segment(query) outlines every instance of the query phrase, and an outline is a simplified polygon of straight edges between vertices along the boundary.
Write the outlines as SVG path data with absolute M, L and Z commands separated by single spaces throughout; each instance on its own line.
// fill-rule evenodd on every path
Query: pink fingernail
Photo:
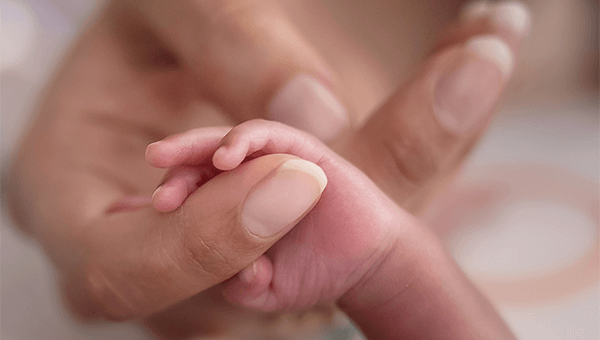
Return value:
M 223 145 L 222 145 L 214 152 L 212 160 L 213 160 L 213 164 L 217 169 L 225 171 L 232 170 L 233 167 L 228 163 L 226 158 L 224 157 L 227 155 L 228 149 L 227 151 L 227 146 Z
M 155 199 L 155 198 L 163 188 L 162 184 L 161 186 L 157 187 L 153 193 L 152 196 L 152 201 L 156 200 Z
M 242 209 L 241 216 L 242 222 L 251 234 L 260 237 L 270 237 L 286 229 L 295 221 L 305 214 L 308 210 L 319 198 L 327 183 L 327 179 L 322 169 L 315 164 L 301 159 L 294 158 L 286 161 L 277 169 L 273 175 L 253 188 L 246 200 Z
M 348 124 L 348 113 L 343 105 L 329 89 L 314 78 L 307 75 L 298 75 L 290 80 L 287 84 L 282 87 L 272 100 L 268 108 L 268 114 L 270 119 L 278 121 L 290 126 L 306 131 L 322 140 L 328 141 L 338 135 Z
M 167 186 L 166 188 L 163 186 L 159 186 L 155 191 L 152 196 L 152 202 L 155 209 L 160 212 L 168 212 L 172 211 L 176 209 L 180 206 L 187 196 L 185 192 L 178 190 L 172 186 Z
M 513 67 L 513 57 L 510 48 L 499 38 L 492 36 L 483 36 L 473 38 L 466 43 L 462 55 L 438 81 L 435 89 L 434 112 L 438 120 L 447 130 L 458 134 L 469 133 L 478 127 L 491 113 L 505 82 Z
M 253 263 L 238 273 L 239 280 L 247 284 L 249 284 L 253 282 L 255 277 L 257 273 L 257 267 L 256 262 L 253 262 Z

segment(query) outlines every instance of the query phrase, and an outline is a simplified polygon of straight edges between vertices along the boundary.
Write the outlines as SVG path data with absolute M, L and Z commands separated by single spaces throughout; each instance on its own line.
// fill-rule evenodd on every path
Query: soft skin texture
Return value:
M 165 172 L 148 166 L 142 154 L 149 143 L 195 127 L 238 124 L 249 119 L 266 117 L 271 99 L 296 75 L 309 75 L 335 94 L 346 107 L 380 107 L 370 112 L 348 109 L 350 126 L 328 145 L 366 174 L 400 206 L 410 212 L 419 212 L 452 175 L 485 128 L 486 120 L 466 133 L 456 134 L 437 122 L 432 108 L 435 84 L 458 58 L 469 64 L 472 60 L 463 53 L 465 41 L 477 35 L 493 35 L 504 39 L 515 57 L 520 39 L 511 31 L 493 24 L 489 17 L 451 25 L 422 64 L 415 67 L 413 76 L 395 91 L 378 94 L 381 102 L 346 92 L 340 74 L 352 74 L 362 64 L 354 61 L 332 71 L 330 60 L 348 60 L 347 55 L 334 49 L 319 51 L 308 42 L 273 1 L 211 0 L 207 1 L 114 1 L 94 18 L 67 55 L 38 106 L 36 119 L 13 157 L 6 192 L 13 216 L 25 232 L 37 241 L 57 268 L 60 287 L 76 316 L 124 320 L 142 318 L 160 337 L 183 338 L 196 334 L 219 335 L 239 324 L 239 335 L 247 334 L 245 327 L 260 331 L 272 328 L 273 314 L 255 313 L 229 305 L 221 299 L 219 289 L 207 290 L 251 264 L 277 239 L 225 238 L 222 233 L 202 234 L 212 244 L 228 246 L 215 253 L 204 245 L 181 242 L 181 235 L 226 229 L 244 230 L 231 214 L 257 182 L 280 165 L 284 158 L 258 158 L 227 173 L 195 193 L 197 206 L 190 205 L 176 213 L 162 214 L 148 206 L 150 195 Z M 379 88 L 374 76 L 360 78 L 365 89 Z M 509 78 L 499 78 L 493 72 L 490 80 L 502 88 Z M 227 268 L 214 273 L 197 269 L 210 263 L 209 269 Z M 223 200 L 215 202 L 210 191 L 219 192 Z M 499 93 L 491 93 L 487 99 L 495 102 Z M 480 114 L 489 119 L 493 108 Z M 244 183 L 249 172 L 257 175 Z M 134 204 L 138 209 L 126 211 Z
M 269 289 L 268 296 L 260 297 L 260 305 L 254 301 L 255 307 L 265 311 L 306 309 L 316 304 L 333 302 L 361 279 L 370 268 L 384 256 L 399 238 L 396 234 L 405 234 L 402 221 L 409 218 L 363 174 L 312 136 L 278 123 L 261 120 L 251 120 L 235 127 L 223 138 L 208 139 L 211 129 L 199 129 L 168 138 L 164 141 L 152 144 L 147 150 L 146 157 L 152 165 L 161 167 L 204 166 L 211 161 L 220 170 L 231 170 L 237 168 L 247 156 L 255 157 L 274 154 L 289 154 L 317 164 L 327 175 L 328 183 L 317 205 L 284 239 L 268 251 L 267 256 L 273 263 L 274 278 L 265 288 Z M 168 173 L 163 186 L 169 186 L 171 195 L 163 196 L 159 190 L 153 197 L 154 205 L 160 207 L 181 205 L 190 188 L 184 184 L 184 176 L 174 168 Z M 243 298 L 230 292 L 229 297 L 235 300 Z M 202 171 L 198 171 L 197 181 L 201 180 Z
M 315 163 L 327 174 L 328 183 L 318 203 L 291 231 L 246 269 L 225 284 L 224 293 L 228 300 L 246 307 L 264 311 L 279 311 L 300 310 L 337 301 L 371 338 L 391 339 L 406 336 L 422 338 L 505 339 L 513 337 L 493 309 L 466 280 L 435 239 L 419 222 L 400 209 L 363 174 L 312 136 L 279 123 L 261 120 L 251 120 L 235 127 L 222 138 L 215 136 L 210 129 L 198 129 L 167 138 L 148 147 L 146 157 L 153 166 L 172 167 L 161 186 L 169 186 L 172 195 L 155 194 L 152 201 L 156 207 L 179 207 L 187 197 L 189 176 L 177 171 L 178 167 L 199 167 L 196 179 L 202 182 L 204 171 L 199 170 L 211 163 L 220 170 L 230 171 L 236 168 L 246 159 L 271 157 L 279 153 L 290 154 Z

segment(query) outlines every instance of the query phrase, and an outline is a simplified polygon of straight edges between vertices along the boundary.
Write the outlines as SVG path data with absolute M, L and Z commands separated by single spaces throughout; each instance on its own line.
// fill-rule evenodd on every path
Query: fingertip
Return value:
M 463 6 L 459 14 L 459 20 L 464 23 L 474 21 L 485 17 L 490 11 L 490 3 L 487 1 L 476 1 L 474 2 L 470 2 Z
M 476 54 L 480 58 L 485 59 L 493 63 L 501 72 L 506 79 L 511 73 L 514 66 L 514 56 L 509 46 L 501 39 L 495 36 L 475 36 L 467 41 L 465 45 L 466 49 Z
M 519 1 L 508 0 L 496 2 L 483 1 L 471 2 L 464 6 L 459 15 L 459 19 L 463 24 L 467 24 L 481 20 L 487 20 L 495 28 L 502 28 L 508 30 L 518 38 L 521 39 L 525 37 L 529 34 L 531 27 L 531 15 L 527 6 L 523 3 Z
M 220 141 L 220 145 L 213 155 L 213 165 L 218 169 L 224 171 L 232 170 L 240 165 L 244 160 L 250 151 L 247 138 L 249 136 L 239 126 L 234 128 Z
M 157 141 L 150 144 L 146 147 L 145 154 L 145 158 L 147 162 L 148 163 L 153 166 L 156 166 L 158 162 L 157 163 L 158 158 L 156 152 L 157 148 L 161 141 Z
M 250 265 L 238 273 L 239 280 L 245 284 L 250 287 L 258 288 L 261 290 L 269 285 L 271 281 L 272 277 L 272 263 L 266 256 L 262 255 L 257 259 Z
M 155 191 L 152 196 L 152 204 L 155 209 L 160 212 L 170 212 L 178 208 L 182 204 L 186 197 L 185 193 L 181 192 L 175 188 L 164 185 L 160 185 Z
M 224 297 L 230 302 L 241 306 L 258 309 L 264 309 L 269 308 L 269 302 L 271 294 L 270 289 L 273 273 L 273 269 L 272 262 L 266 256 L 262 255 L 251 264 L 245 268 L 227 282 L 223 290 Z
M 530 34 L 531 26 L 531 15 L 528 7 L 523 3 L 519 1 L 502 1 L 504 2 L 497 3 L 495 9 L 493 19 L 497 26 L 498 25 L 507 28 L 520 38 L 523 38 Z
M 230 157 L 230 149 L 225 145 L 221 145 L 215 152 L 212 160 L 215 167 L 220 170 L 224 171 L 228 171 L 233 169 L 239 165 L 239 162 L 236 163 L 235 160 Z
M 433 51 L 442 51 L 448 47 L 464 43 L 470 39 L 477 36 L 498 36 L 509 46 L 514 53 L 518 52 L 521 44 L 530 33 L 532 25 L 532 16 L 527 6 L 519 1 L 508 0 L 495 2 L 485 1 L 470 2 L 465 5 L 461 11 L 457 22 L 443 31 Z
M 257 265 L 254 261 L 251 265 L 245 268 L 237 274 L 239 280 L 243 283 L 250 286 L 255 279 L 257 272 Z
M 161 140 L 150 144 L 146 147 L 145 156 L 146 161 L 152 166 L 159 168 L 164 168 L 171 167 L 176 165 L 173 158 L 177 153 L 177 148 L 171 143 L 165 140 Z

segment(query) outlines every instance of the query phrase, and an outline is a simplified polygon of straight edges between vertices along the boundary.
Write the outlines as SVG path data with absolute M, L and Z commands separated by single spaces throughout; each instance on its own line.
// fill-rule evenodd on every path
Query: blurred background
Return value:
M 526 0 L 533 17 L 532 33 L 525 43 L 513 79 L 496 118 L 482 142 L 449 190 L 436 201 L 423 217 L 438 232 L 457 261 L 482 290 L 496 305 L 520 339 L 599 339 L 599 210 L 598 0 Z M 5 172 L 12 151 L 29 120 L 40 93 L 72 40 L 102 3 L 89 0 L 1 0 L 1 169 Z M 357 0 L 292 1 L 281 1 L 305 36 L 317 47 L 325 43 L 328 35 L 315 29 L 313 11 L 334 22 L 345 38 L 369 52 L 370 72 L 378 72 L 388 82 L 374 95 L 382 98 L 407 76 L 412 66 L 423 57 L 440 29 L 456 16 L 463 1 Z M 76 323 L 61 305 L 52 269 L 37 246 L 15 230 L 3 208 L 1 223 L 1 338 L 18 340 L 57 339 L 151 339 L 150 335 L 134 324 L 105 324 L 83 325 Z M 350 337 L 346 331 L 339 339 Z

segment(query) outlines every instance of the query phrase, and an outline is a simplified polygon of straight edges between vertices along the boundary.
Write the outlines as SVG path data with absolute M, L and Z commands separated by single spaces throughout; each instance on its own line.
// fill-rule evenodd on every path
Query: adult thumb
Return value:
M 151 208 L 130 212 L 114 214 L 95 228 L 99 232 L 88 244 L 90 258 L 82 278 L 71 277 L 67 296 L 74 310 L 91 308 L 96 316 L 122 320 L 146 316 L 177 303 L 229 278 L 250 264 L 285 234 L 313 208 L 328 182 L 322 169 L 315 164 L 290 155 L 274 154 L 253 159 L 233 170 L 214 177 L 191 194 L 180 208 L 170 213 L 160 213 Z
M 327 183 L 327 179 L 322 169 L 315 164 L 290 155 L 276 154 L 264 156 L 243 164 L 232 171 L 218 176 L 201 187 L 186 200 L 179 214 L 181 232 L 185 247 L 206 272 L 221 281 L 235 274 L 253 261 L 279 239 L 310 211 L 317 202 Z M 189 227 L 186 221 L 193 221 L 202 225 Z

